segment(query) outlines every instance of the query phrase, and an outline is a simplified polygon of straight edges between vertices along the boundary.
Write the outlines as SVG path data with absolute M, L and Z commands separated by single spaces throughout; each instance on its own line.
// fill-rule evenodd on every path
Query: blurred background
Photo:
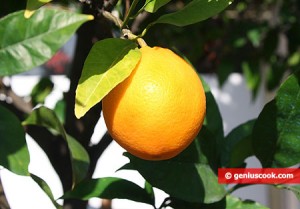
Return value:
M 258 116 L 263 107 L 273 96 L 281 82 L 292 72 L 298 69 L 300 64 L 300 0 L 235 0 L 225 11 L 214 17 L 200 23 L 180 28 L 172 26 L 156 25 L 146 34 L 145 39 L 149 46 L 156 45 L 169 48 L 191 61 L 195 68 L 209 85 L 218 105 L 223 118 L 225 135 L 234 127 Z M 94 42 L 109 37 L 119 36 L 118 32 L 111 23 L 100 17 L 83 25 L 78 32 L 53 58 L 43 65 L 24 74 L 8 77 L 0 78 L 0 103 L 14 112 L 20 120 L 24 119 L 31 109 L 37 105 L 43 104 L 55 111 L 63 122 L 67 132 L 76 138 L 89 152 L 91 159 L 91 167 L 89 175 L 93 177 L 118 176 L 126 178 L 135 182 L 140 185 L 144 183 L 142 177 L 135 172 L 115 171 L 127 162 L 127 158 L 121 156 L 124 150 L 114 143 L 106 131 L 105 125 L 101 116 L 101 104 L 97 105 L 89 111 L 87 115 L 79 120 L 74 117 L 74 105 L 75 91 L 85 58 Z M 31 127 L 28 131 L 27 142 L 31 153 L 30 171 L 46 180 L 53 190 L 55 198 L 61 197 L 64 188 L 69 188 L 71 180 L 70 169 L 64 143 L 58 137 L 53 135 L 43 128 Z M 51 203 L 34 182 L 28 178 L 15 175 L 4 169 L 1 169 L 0 203 L 4 205 L 7 199 L 12 209 L 31 208 L 54 208 Z M 237 190 L 234 194 L 244 199 L 253 199 L 271 208 L 300 208 L 299 204 L 294 195 L 287 191 L 275 191 L 271 186 L 259 185 Z M 189 1 L 173 0 L 163 8 L 153 15 L 142 13 L 132 24 L 132 31 L 137 34 L 149 23 L 156 19 L 162 13 L 171 12 L 181 8 Z M 17 10 L 24 9 L 26 4 L 25 0 L 2 1 L 0 11 L 0 17 Z M 59 6 L 69 9 L 81 10 L 85 13 L 95 14 L 94 9 L 87 6 L 80 7 L 79 1 L 64 0 L 66 1 L 52 1 L 55 3 L 60 2 Z M 113 200 L 113 209 L 141 208 L 151 208 L 146 205 L 123 200 Z M 120 1 L 113 12 L 117 15 L 121 15 L 125 8 L 124 1 Z M 248 167 L 260 167 L 258 160 L 254 157 L 247 159 Z M 89 202 L 89 208 L 99 208 L 102 204 L 100 200 L 96 198 Z M 70 208 L 82 208 L 85 203 L 79 202 L 70 202 Z M 163 200 L 166 195 L 162 191 L 156 190 L 158 202 Z M 4 188 L 5 194 L 1 192 Z

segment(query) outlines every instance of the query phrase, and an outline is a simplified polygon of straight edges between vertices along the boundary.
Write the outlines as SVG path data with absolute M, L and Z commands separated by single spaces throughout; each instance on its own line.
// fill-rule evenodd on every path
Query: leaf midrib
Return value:
M 122 60 L 117 58 L 122 57 L 124 58 L 126 55 L 125 51 L 126 52 L 129 47 L 129 49 L 132 47 L 129 45 L 125 47 L 120 52 L 118 57 L 115 58 L 111 64 L 107 69 L 102 75 L 101 77 L 93 89 L 91 93 L 89 93 L 89 95 L 84 102 L 80 102 L 84 105 L 79 104 L 81 105 L 78 106 L 86 107 L 89 102 L 91 99 L 91 98 L 95 93 L 102 81 L 105 79 L 110 83 L 111 83 L 109 79 L 107 77 L 108 71 L 119 62 L 117 60 L 121 61 Z M 129 52 L 130 50 L 128 50 L 128 54 Z M 95 63 L 97 63 L 96 61 Z M 111 84 L 110 86 L 112 86 Z
M 73 22 L 72 24 L 68 24 L 67 26 L 62 26 L 54 30 L 47 31 L 40 34 L 36 36 L 31 37 L 27 39 L 22 40 L 11 45 L 9 45 L 5 47 L 0 49 L 0 54 L 3 50 L 4 51 L 8 48 L 12 48 L 16 46 L 17 45 L 21 45 L 22 43 L 33 41 L 35 39 L 37 39 L 42 36 L 46 36 L 52 33 L 54 33 L 64 29 L 68 29 L 69 28 L 74 26 L 72 25 L 75 25 L 89 18 L 83 18 L 81 19 L 80 20 L 80 21 Z M 82 16 L 81 14 L 80 16 Z

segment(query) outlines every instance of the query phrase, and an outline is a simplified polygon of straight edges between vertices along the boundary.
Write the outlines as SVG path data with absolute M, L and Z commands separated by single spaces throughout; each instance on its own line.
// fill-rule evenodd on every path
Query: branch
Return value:
M 102 11 L 102 15 L 107 19 L 114 23 L 117 27 L 121 28 L 123 24 L 122 20 L 115 16 L 111 13 L 107 11 L 103 10 L 105 11 Z
M 3 209 L 10 209 L 8 202 L 5 195 L 1 180 L 1 177 L 0 179 L 0 208 Z
M 138 0 L 133 0 L 132 4 L 129 9 L 129 10 L 126 15 L 123 23 L 122 28 L 128 27 L 127 26 L 127 25 L 131 15 L 132 15 L 132 13 L 134 10 L 138 2 Z
M 135 19 L 132 24 L 131 29 L 132 33 L 137 33 L 139 30 L 140 25 L 142 24 L 149 15 L 149 13 L 144 11 L 145 12 L 140 13 Z

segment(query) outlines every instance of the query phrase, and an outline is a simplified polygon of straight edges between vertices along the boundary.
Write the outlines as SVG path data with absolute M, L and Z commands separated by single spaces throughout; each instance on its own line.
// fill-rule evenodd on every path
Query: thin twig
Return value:
M 143 12 L 141 13 L 137 16 L 133 22 L 131 27 L 131 31 L 134 33 L 136 33 L 140 30 L 139 29 L 140 26 L 149 15 L 149 13 L 145 12 Z
M 115 16 L 111 13 L 107 11 L 103 10 L 105 11 L 102 11 L 102 15 L 109 20 L 114 23 L 115 23 L 116 26 L 120 28 L 121 28 L 123 24 L 122 20 Z
M 126 0 L 125 3 L 125 16 L 127 16 L 129 12 L 130 6 L 130 0 Z
M 129 9 L 128 13 L 126 14 L 122 27 L 123 28 L 127 27 L 127 25 L 131 15 L 132 15 L 132 13 L 134 10 L 139 0 L 133 0 L 132 4 Z

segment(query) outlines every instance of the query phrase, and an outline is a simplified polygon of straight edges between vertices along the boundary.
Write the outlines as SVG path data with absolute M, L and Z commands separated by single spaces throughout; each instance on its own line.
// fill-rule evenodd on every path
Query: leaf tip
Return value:
M 87 107 L 77 102 L 75 102 L 75 106 L 74 110 L 75 116 L 78 120 L 79 119 L 85 115 L 88 110 Z
M 92 15 L 87 15 L 87 19 L 89 20 L 93 20 L 94 18 L 94 16 Z
M 24 15 L 25 18 L 27 19 L 31 17 L 35 11 L 36 10 L 27 10 L 29 9 L 25 10 Z

